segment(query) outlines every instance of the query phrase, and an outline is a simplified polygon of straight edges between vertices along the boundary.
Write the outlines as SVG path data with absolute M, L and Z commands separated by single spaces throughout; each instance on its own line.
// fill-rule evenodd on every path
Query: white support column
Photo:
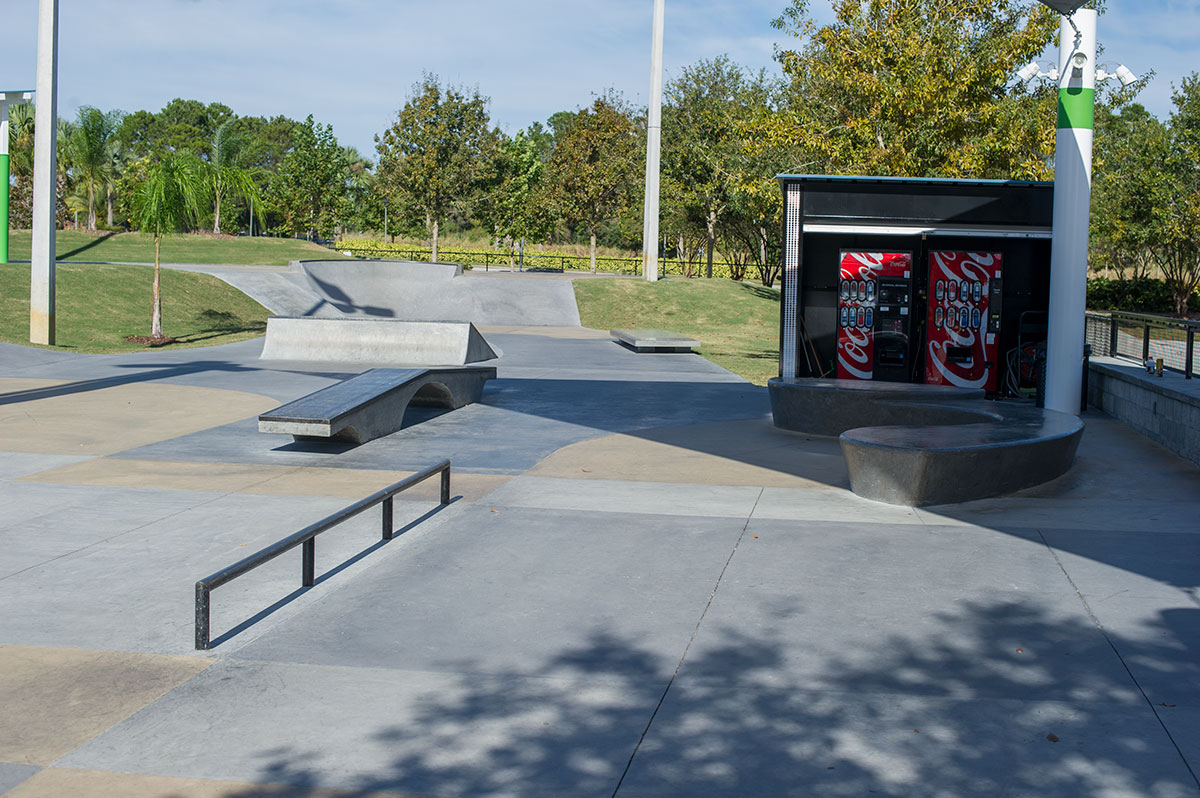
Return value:
M 652 39 L 650 92 L 648 108 L 644 211 L 643 250 L 643 275 L 647 281 L 658 281 L 658 258 L 660 171 L 662 81 L 663 36 L 665 0 L 655 0 Z
M 52 346 L 55 342 L 55 251 L 57 196 L 56 192 L 57 160 L 57 84 L 58 0 L 39 0 L 36 88 L 33 220 L 31 274 L 30 342 Z
M 1080 9 L 1062 19 L 1060 30 L 1058 127 L 1056 140 L 1055 173 L 1045 403 L 1046 408 L 1079 415 L 1086 306 L 1086 288 L 1096 60 L 1096 10 Z

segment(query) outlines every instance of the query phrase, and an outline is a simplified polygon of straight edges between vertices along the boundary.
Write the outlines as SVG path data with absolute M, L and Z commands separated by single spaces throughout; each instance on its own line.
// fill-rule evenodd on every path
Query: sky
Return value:
M 414 85 L 428 71 L 446 83 L 476 88 L 489 98 L 493 122 L 511 134 L 558 111 L 587 106 L 595 95 L 614 88 L 636 106 L 647 103 L 652 0 L 441 0 L 60 0 L 59 116 L 72 117 L 81 104 L 109 109 L 157 111 L 175 97 L 225 103 L 238 115 L 306 117 L 331 124 L 340 142 L 374 158 L 374 137 L 390 125 Z M 1101 63 L 1124 63 L 1137 74 L 1157 73 L 1138 99 L 1163 120 L 1170 114 L 1172 85 L 1200 67 L 1200 0 L 1108 0 L 1108 12 L 1100 18 Z M 667 81 L 690 63 L 724 54 L 744 66 L 777 71 L 773 48 L 793 42 L 770 25 L 787 0 L 666 0 L 664 59 Z M 5 34 L 0 53 L 0 90 L 35 88 L 37 0 L 2 0 Z M 830 19 L 829 0 L 811 0 L 817 19 Z

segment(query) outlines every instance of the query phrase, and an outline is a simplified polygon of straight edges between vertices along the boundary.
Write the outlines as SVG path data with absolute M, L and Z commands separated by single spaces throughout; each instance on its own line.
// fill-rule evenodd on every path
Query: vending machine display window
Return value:
M 838 297 L 837 375 L 839 379 L 904 381 L 908 379 L 911 360 L 909 339 L 912 269 L 912 254 L 905 252 L 867 252 L 843 251 L 840 255 L 840 268 Z
M 934 251 L 929 254 L 929 284 L 936 286 L 928 308 L 925 351 L 925 380 L 927 384 L 942 384 L 996 391 L 998 379 L 998 343 L 1002 266 L 1002 253 L 992 252 Z

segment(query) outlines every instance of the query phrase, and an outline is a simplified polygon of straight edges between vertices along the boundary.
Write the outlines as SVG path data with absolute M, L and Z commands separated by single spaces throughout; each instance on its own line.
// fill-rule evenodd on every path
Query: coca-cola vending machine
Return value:
M 840 253 L 841 264 L 838 297 L 837 375 L 839 379 L 909 381 L 911 355 L 909 346 L 912 275 L 912 253 L 844 251 Z
M 990 392 L 997 390 L 999 372 L 998 363 L 1001 299 L 1002 256 L 999 252 L 931 251 L 930 256 L 928 318 L 926 327 L 925 380 L 926 384 L 942 384 L 968 388 L 983 388 Z

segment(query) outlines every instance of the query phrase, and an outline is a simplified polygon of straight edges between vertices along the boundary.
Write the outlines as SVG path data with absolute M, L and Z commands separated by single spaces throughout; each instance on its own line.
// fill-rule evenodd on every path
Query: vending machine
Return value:
M 912 283 L 912 253 L 842 251 L 840 255 L 840 276 L 838 292 L 837 375 L 839 379 L 907 381 L 911 378 L 910 334 Z
M 1000 369 L 998 361 L 1002 287 L 1002 255 L 996 252 L 932 251 L 930 255 L 928 316 L 926 329 L 925 380 L 926 384 L 942 384 L 968 388 L 983 388 L 990 392 L 997 390 Z

